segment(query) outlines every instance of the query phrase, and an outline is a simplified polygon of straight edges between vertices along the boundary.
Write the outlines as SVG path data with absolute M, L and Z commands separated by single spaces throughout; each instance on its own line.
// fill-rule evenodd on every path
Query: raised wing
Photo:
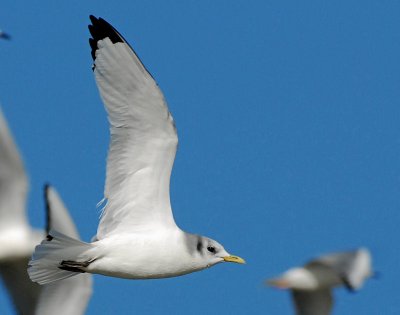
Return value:
M 113 233 L 136 232 L 155 229 L 175 224 L 171 210 L 169 192 L 170 176 L 176 152 L 178 141 L 173 119 L 169 112 L 162 93 L 153 79 L 130 46 L 118 32 L 103 19 L 90 16 L 92 24 L 89 28 L 92 37 L 89 41 L 92 51 L 95 78 L 108 115 L 110 126 L 111 139 L 107 163 L 107 171 L 104 195 L 107 200 L 97 232 L 98 239 Z
M 79 239 L 79 234 L 77 229 L 67 209 L 57 191 L 51 185 L 46 184 L 44 188 L 45 205 L 46 205 L 47 220 L 46 231 L 47 233 L 52 229 L 62 233 L 68 236 Z
M 362 285 L 365 279 L 372 275 L 371 256 L 368 250 L 363 248 L 357 250 L 345 252 L 330 254 L 319 258 L 314 261 L 328 266 L 334 270 L 342 280 L 347 287 L 351 290 L 359 289 Z
M 73 314 L 80 315 L 84 313 L 92 293 L 92 276 L 89 274 L 82 274 L 74 277 L 43 286 L 37 306 L 35 314 L 46 315 L 58 314 L 59 315 L 66 315 Z M 66 235 L 79 239 L 79 235 L 71 217 L 56 190 L 50 186 L 45 185 L 45 199 L 47 207 L 48 217 L 48 228 L 58 231 Z
M 328 289 L 323 289 L 325 290 L 308 291 L 292 290 L 292 297 L 296 312 L 297 315 L 330 315 L 333 305 L 333 300 L 331 291 Z
M 0 108 L 0 231 L 16 231 L 20 229 L 28 229 L 28 225 L 25 210 L 26 198 L 28 187 L 28 181 L 21 158 L 6 121 Z

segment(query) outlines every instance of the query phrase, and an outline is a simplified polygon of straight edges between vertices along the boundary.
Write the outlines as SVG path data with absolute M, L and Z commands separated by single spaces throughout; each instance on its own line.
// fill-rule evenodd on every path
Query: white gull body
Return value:
M 67 237 L 56 231 L 51 231 L 49 238 L 37 247 L 28 271 L 33 281 L 43 284 L 70 277 L 81 272 L 88 272 L 123 278 L 136 279 L 164 278 L 177 276 L 204 269 L 221 262 L 231 262 L 244 263 L 244 259 L 228 254 L 220 244 L 209 238 L 184 232 L 175 224 L 170 203 L 169 188 L 170 177 L 178 142 L 176 130 L 172 116 L 169 112 L 162 93 L 133 50 L 120 34 L 105 20 L 91 16 L 92 25 L 88 26 L 92 37 L 90 41 L 94 63 L 93 69 L 97 84 L 108 115 L 111 136 L 104 195 L 106 202 L 94 242 L 90 243 L 83 243 Z

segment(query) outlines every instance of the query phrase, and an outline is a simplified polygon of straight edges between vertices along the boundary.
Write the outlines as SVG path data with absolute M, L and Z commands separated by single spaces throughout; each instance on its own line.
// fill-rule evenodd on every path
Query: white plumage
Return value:
M 75 275 L 79 272 L 88 272 L 124 278 L 141 279 L 172 277 L 200 270 L 224 261 L 245 263 L 240 257 L 229 255 L 219 243 L 208 238 L 184 232 L 175 224 L 170 203 L 169 191 L 170 177 L 178 142 L 176 129 L 162 93 L 131 47 L 115 29 L 103 19 L 90 16 L 92 24 L 88 26 L 92 37 L 90 41 L 94 63 L 93 69 L 97 84 L 108 115 L 111 137 L 107 165 L 107 171 L 104 195 L 106 202 L 95 239 L 94 243 L 78 243 L 57 232 L 50 232 L 51 238 L 43 242 L 36 250 L 28 270 L 32 280 L 42 284 L 58 280 Z
M 26 267 L 34 248 L 44 238 L 44 232 L 32 228 L 27 221 L 26 210 L 26 200 L 28 189 L 28 179 L 19 153 L 6 120 L 0 109 L 0 273 L 15 306 L 20 313 L 27 314 L 34 314 L 34 310 L 37 303 L 40 292 L 40 287 L 30 281 L 26 271 Z
M 97 41 L 97 46 L 94 73 L 99 90 L 106 107 L 110 125 L 111 140 L 107 164 L 107 172 L 104 195 L 107 201 L 98 229 L 97 238 L 101 239 L 114 233 L 122 233 L 145 229 L 156 229 L 158 225 L 176 227 L 172 213 L 169 196 L 169 182 L 178 142 L 176 130 L 161 92 L 153 79 L 145 69 L 129 46 L 122 42 L 112 43 L 108 37 Z

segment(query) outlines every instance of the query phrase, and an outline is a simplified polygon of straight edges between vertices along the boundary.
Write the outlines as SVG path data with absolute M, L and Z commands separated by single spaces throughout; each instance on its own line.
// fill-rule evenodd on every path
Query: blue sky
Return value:
M 365 246 L 373 252 L 375 268 L 382 274 L 381 279 L 368 281 L 362 291 L 352 295 L 341 288 L 337 290 L 336 314 L 400 314 L 399 256 L 400 102 L 400 3 L 396 1 L 341 1 L 337 2 L 259 1 L 175 1 L 119 1 L 118 5 L 109 1 L 28 2 L 3 0 L 0 12 L 0 27 L 12 35 L 12 41 L 0 41 L 0 102 L 24 158 L 31 181 L 28 208 L 31 224 L 41 228 L 44 223 L 42 184 L 48 181 L 56 186 L 68 207 L 85 241 L 95 235 L 99 213 L 95 205 L 102 199 L 108 138 L 106 115 L 93 78 L 87 28 L 89 14 L 103 17 L 116 27 L 132 45 L 163 90 L 177 125 L 180 143 L 172 177 L 171 198 L 176 221 L 185 230 L 211 237 L 221 242 L 227 250 L 246 259 L 248 265 L 223 264 L 202 272 L 167 280 L 132 281 L 96 276 L 94 293 L 87 314 L 156 314 L 163 313 L 186 314 L 292 314 L 288 294 L 262 286 L 263 280 L 322 253 Z M 12 314 L 10 304 L 0 288 L 0 314 Z

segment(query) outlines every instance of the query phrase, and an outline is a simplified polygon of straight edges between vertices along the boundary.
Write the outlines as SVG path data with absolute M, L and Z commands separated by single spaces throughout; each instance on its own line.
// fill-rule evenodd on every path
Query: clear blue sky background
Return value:
M 31 182 L 28 208 L 31 224 L 41 228 L 44 223 L 42 184 L 48 180 L 56 186 L 68 206 L 84 240 L 89 240 L 96 232 L 98 220 L 97 202 L 102 199 L 108 138 L 107 120 L 92 74 L 87 25 L 89 14 L 104 17 L 128 39 L 163 90 L 178 127 L 180 144 L 172 178 L 172 203 L 176 220 L 183 229 L 217 239 L 231 252 L 248 260 L 248 265 L 223 264 L 202 272 L 168 280 L 132 281 L 96 276 L 94 293 L 87 314 L 222 314 L 292 314 L 288 294 L 262 286 L 263 280 L 322 253 L 365 246 L 373 252 L 375 268 L 383 274 L 379 280 L 371 279 L 359 293 L 351 294 L 342 289 L 337 290 L 336 314 L 400 314 L 399 230 L 400 148 L 400 3 L 396 1 L 274 1 L 175 1 L 63 1 L 34 2 L 3 0 L 0 11 L 0 27 L 13 35 L 12 41 L 0 41 L 0 101 L 24 158 Z M 10 304 L 0 289 L 0 314 L 12 314 Z

